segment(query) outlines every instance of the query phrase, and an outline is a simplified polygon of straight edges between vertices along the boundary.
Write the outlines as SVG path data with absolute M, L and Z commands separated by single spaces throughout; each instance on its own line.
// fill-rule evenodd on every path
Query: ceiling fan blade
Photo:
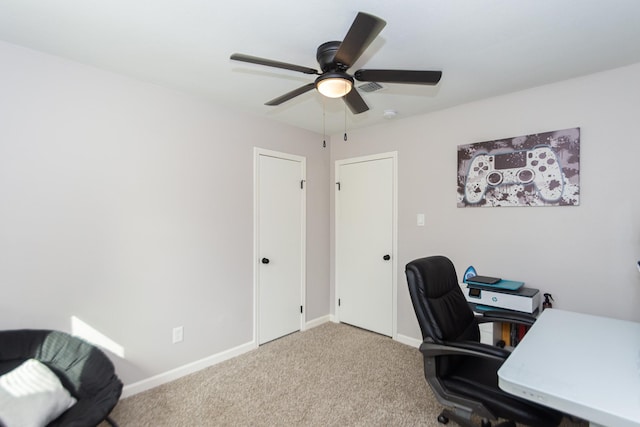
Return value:
M 311 90 L 315 88 L 315 83 L 310 83 L 287 93 L 279 97 L 265 103 L 265 105 L 272 106 L 276 106 L 281 104 L 295 97 Z
M 395 83 L 408 84 L 413 84 L 434 85 L 438 83 L 442 76 L 442 71 L 428 71 L 406 70 L 369 70 L 363 69 L 355 72 L 354 76 L 358 81 L 373 82 Z
M 355 63 L 361 55 L 386 25 L 386 21 L 372 15 L 361 12 L 359 12 L 346 35 L 334 57 L 334 62 L 344 65 L 348 68 Z
M 235 53 L 229 57 L 233 60 L 251 63 L 295 71 L 300 72 L 307 74 L 319 74 L 318 71 L 312 68 L 287 63 L 243 54 Z
M 369 110 L 369 108 L 364 100 L 354 87 L 352 90 L 347 93 L 343 98 L 345 102 L 350 109 L 353 114 L 359 114 Z

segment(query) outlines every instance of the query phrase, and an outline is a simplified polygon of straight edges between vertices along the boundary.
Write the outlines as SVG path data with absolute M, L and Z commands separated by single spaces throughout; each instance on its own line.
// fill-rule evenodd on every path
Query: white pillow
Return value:
M 57 376 L 45 365 L 35 359 L 29 359 L 13 370 L 0 377 L 0 426 L 3 422 L 7 427 L 43 427 L 77 402 L 61 384 Z

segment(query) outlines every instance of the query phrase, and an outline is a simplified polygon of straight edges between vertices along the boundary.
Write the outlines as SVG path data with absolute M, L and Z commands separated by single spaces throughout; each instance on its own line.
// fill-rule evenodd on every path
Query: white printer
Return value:
M 512 310 L 532 314 L 538 312 L 542 303 L 541 293 L 538 289 L 528 288 L 523 286 L 516 290 L 496 288 L 468 283 L 463 283 L 463 292 L 467 301 L 472 304 L 478 310 L 495 308 L 500 309 Z

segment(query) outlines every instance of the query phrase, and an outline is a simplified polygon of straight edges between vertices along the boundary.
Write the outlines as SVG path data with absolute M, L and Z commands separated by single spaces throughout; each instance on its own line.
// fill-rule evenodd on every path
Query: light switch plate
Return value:
M 419 213 L 418 215 L 417 213 L 417 226 L 424 226 L 425 224 L 425 216 L 423 213 Z
M 173 328 L 172 335 L 172 342 L 175 344 L 183 341 L 183 329 L 182 325 L 177 327 Z

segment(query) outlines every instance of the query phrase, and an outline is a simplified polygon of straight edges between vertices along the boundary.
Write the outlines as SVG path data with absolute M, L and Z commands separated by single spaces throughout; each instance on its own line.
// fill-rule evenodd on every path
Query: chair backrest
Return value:
M 406 274 L 412 302 L 422 333 L 423 339 L 429 338 L 437 343 L 465 340 L 479 342 L 480 338 L 478 323 L 461 290 L 453 263 L 447 258 L 443 256 L 432 256 L 411 261 L 406 267 Z M 452 357 L 441 358 L 438 369 L 438 374 L 446 374 L 449 365 L 456 362 Z

